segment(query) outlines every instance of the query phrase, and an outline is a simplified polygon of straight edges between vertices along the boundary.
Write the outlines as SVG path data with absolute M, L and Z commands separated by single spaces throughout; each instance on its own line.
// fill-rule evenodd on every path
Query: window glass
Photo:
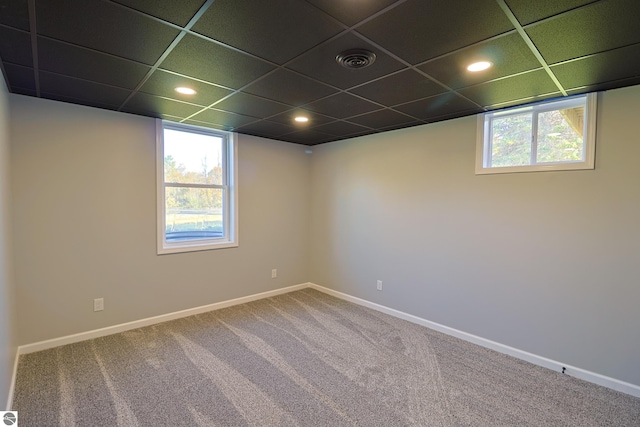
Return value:
M 165 182 L 184 183 L 222 184 L 223 139 L 217 136 L 192 133 L 170 129 L 164 129 L 164 158 Z
M 492 121 L 491 162 L 491 167 L 497 167 L 527 165 L 530 163 L 531 153 L 532 117 L 528 114 L 515 115 L 497 118 Z
M 237 246 L 237 216 L 235 187 L 234 187 L 236 164 L 235 147 L 232 133 L 168 122 L 159 122 L 158 131 L 158 253 L 168 253 L 212 249 Z
M 216 238 L 224 238 L 223 213 L 223 189 L 176 187 L 165 187 L 166 218 L 165 223 L 166 241 L 177 241 Z
M 584 107 L 578 107 L 566 109 L 556 110 L 540 113 L 538 116 L 538 139 L 537 162 L 543 163 L 548 162 L 567 162 L 582 161 L 584 152 Z
M 595 130 L 597 94 L 593 93 L 554 101 L 546 102 L 486 113 L 478 117 L 478 134 L 476 164 L 476 174 L 482 174 L 542 171 L 555 170 L 593 169 L 595 164 Z

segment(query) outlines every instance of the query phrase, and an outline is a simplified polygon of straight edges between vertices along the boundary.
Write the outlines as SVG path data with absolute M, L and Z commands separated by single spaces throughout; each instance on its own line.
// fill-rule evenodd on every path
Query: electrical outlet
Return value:
M 378 291 L 382 291 L 383 289 L 383 282 L 381 280 L 377 280 L 377 289 Z
M 271 276 L 272 280 L 273 279 L 277 278 L 277 269 L 272 269 Z
M 94 299 L 94 312 L 101 311 L 105 310 L 104 309 L 104 298 L 96 298 L 98 299 Z

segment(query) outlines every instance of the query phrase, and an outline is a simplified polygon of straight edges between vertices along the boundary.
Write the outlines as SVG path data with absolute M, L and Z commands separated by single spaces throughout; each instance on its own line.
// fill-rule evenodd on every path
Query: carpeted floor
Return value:
M 13 410 L 19 411 L 20 426 L 355 426 L 640 426 L 640 399 L 572 378 L 310 289 L 284 295 L 20 357 Z

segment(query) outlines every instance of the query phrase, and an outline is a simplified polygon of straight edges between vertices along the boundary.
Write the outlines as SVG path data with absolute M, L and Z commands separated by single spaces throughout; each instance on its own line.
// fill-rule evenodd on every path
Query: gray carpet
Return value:
M 640 399 L 587 383 L 315 291 L 306 290 L 19 357 L 14 410 L 18 410 L 20 426 L 386 426 L 640 426 Z

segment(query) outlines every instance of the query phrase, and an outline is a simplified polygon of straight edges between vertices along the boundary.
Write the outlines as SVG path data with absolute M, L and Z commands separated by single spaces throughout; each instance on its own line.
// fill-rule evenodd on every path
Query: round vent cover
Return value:
M 336 56 L 336 61 L 341 65 L 346 68 L 351 69 L 360 69 L 372 65 L 376 58 L 376 55 L 372 52 L 362 49 L 351 49 L 353 50 L 348 50 L 341 53 Z

